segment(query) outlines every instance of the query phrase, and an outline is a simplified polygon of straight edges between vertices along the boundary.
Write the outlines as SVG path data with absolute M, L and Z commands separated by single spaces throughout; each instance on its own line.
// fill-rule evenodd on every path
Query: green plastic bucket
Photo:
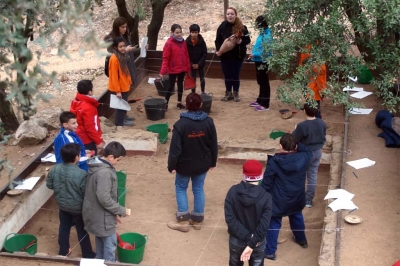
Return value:
M 117 195 L 118 197 L 118 201 L 119 205 L 126 207 L 125 206 L 125 200 L 126 198 L 127 188 L 123 187 L 118 187 Z
M 4 243 L 4 248 L 6 251 L 11 253 L 24 251 L 31 255 L 35 255 L 37 251 L 37 239 L 35 236 L 28 234 L 19 234 L 11 233 L 6 236 Z
M 117 172 L 116 173 L 118 185 L 119 188 L 124 188 L 126 187 L 126 183 L 127 175 L 126 171 L 122 170 Z
M 372 72 L 365 66 L 361 66 L 361 67 L 357 76 L 358 80 L 356 81 L 361 84 L 370 84 L 373 78 Z
M 168 138 L 168 123 L 164 123 L 166 124 L 156 124 L 150 125 L 146 127 L 146 130 L 154 133 L 158 133 L 158 137 L 159 141 L 163 144 L 167 142 Z
M 287 133 L 285 132 L 284 132 L 278 129 L 273 129 L 275 130 L 272 130 L 270 134 L 270 138 L 274 139 L 274 140 L 281 137 L 285 134 Z
M 145 250 L 145 246 L 148 240 L 148 236 L 131 232 L 133 233 L 125 233 L 120 235 L 122 241 L 132 244 L 135 243 L 136 250 L 129 250 L 123 249 L 118 245 L 117 244 L 118 259 L 120 262 L 129 263 L 139 264 L 143 259 L 144 252 Z

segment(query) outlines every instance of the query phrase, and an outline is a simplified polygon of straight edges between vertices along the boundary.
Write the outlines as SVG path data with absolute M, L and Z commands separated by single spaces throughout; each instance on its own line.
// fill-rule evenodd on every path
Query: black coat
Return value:
M 201 174 L 207 172 L 211 167 L 215 167 L 218 154 L 218 146 L 216 129 L 212 118 L 208 117 L 206 113 L 200 111 L 201 117 L 199 120 L 194 120 L 187 117 L 183 117 L 185 114 L 181 114 L 181 118 L 173 125 L 173 133 L 169 152 L 168 163 L 168 171 L 176 170 L 177 173 L 186 176 L 192 176 Z M 191 112 L 185 112 L 190 114 Z
M 228 226 L 228 233 L 244 244 L 252 248 L 255 248 L 256 244 L 263 241 L 268 230 L 272 211 L 272 201 L 270 193 L 268 193 L 260 186 L 255 185 L 242 181 L 242 182 L 231 187 L 227 194 L 224 207 L 225 215 L 225 219 Z
M 225 59 L 237 59 L 244 60 L 246 56 L 246 52 L 247 50 L 246 45 L 250 43 L 251 40 L 246 26 L 245 25 L 243 31 L 242 29 L 243 36 L 241 37 L 242 41 L 240 44 L 235 45 L 235 47 L 231 50 L 224 53 L 221 57 Z M 232 35 L 232 24 L 227 21 L 225 21 L 221 23 L 222 24 L 218 27 L 215 42 L 216 50 L 217 52 L 220 48 L 223 42 Z
M 268 155 L 267 165 L 261 185 L 267 192 L 271 193 L 273 202 L 272 209 L 272 216 L 276 216 L 281 217 L 290 215 L 300 211 L 304 208 L 306 203 L 305 194 L 305 190 L 306 172 L 309 164 L 312 158 L 312 152 L 302 144 L 298 143 L 297 152 L 291 153 L 278 153 L 273 156 Z
M 201 34 L 199 34 L 197 43 L 194 46 L 193 44 L 189 35 L 186 40 L 189 56 L 190 62 L 191 65 L 196 64 L 200 65 L 198 66 L 200 67 L 204 67 L 205 65 L 206 58 L 207 54 L 207 47 L 205 42 Z

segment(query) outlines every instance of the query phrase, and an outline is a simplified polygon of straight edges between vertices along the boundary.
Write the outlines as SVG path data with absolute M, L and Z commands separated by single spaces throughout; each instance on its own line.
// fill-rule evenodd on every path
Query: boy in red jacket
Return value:
M 102 134 L 98 112 L 97 107 L 100 105 L 96 98 L 93 97 L 93 83 L 89 80 L 82 80 L 78 82 L 77 89 L 78 92 L 75 97 L 71 104 L 70 111 L 75 114 L 77 118 L 78 126 L 76 133 L 81 139 L 86 149 L 94 151 L 97 156 L 97 149 L 101 149 L 106 145 L 102 138 Z

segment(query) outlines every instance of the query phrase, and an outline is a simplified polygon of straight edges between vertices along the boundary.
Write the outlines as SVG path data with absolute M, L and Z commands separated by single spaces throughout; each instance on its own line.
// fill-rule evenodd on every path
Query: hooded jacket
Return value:
M 291 215 L 302 210 L 306 204 L 305 191 L 305 184 L 307 168 L 312 158 L 312 152 L 302 144 L 298 143 L 297 151 L 292 153 L 278 153 L 273 156 L 269 155 L 266 168 L 261 186 L 268 192 L 271 194 L 273 202 L 272 207 L 272 216 L 282 217 Z
M 233 49 L 222 54 L 221 58 L 227 59 L 242 60 L 242 61 L 245 59 L 246 55 L 247 48 L 246 47 L 250 42 L 251 40 L 249 36 L 249 33 L 246 26 L 245 25 L 242 31 L 244 35 L 241 37 L 242 41 L 240 44 L 235 45 Z M 217 32 L 215 42 L 216 49 L 218 52 L 223 42 L 232 35 L 232 28 L 233 24 L 232 24 L 225 20 L 225 21 L 221 23 L 217 30 Z
M 183 40 L 180 42 L 178 41 L 171 35 L 165 44 L 163 50 L 162 59 L 162 63 L 160 73 L 161 75 L 170 74 L 178 74 L 183 72 L 190 73 L 190 68 L 191 70 L 189 56 L 187 46 L 185 41 Z
M 127 92 L 130 90 L 130 87 L 132 83 L 130 74 L 125 74 L 122 69 L 118 58 L 114 53 L 110 58 L 109 61 L 109 76 L 108 87 L 109 91 L 116 93 Z
M 269 45 L 272 43 L 273 39 L 269 28 L 266 28 L 264 31 L 259 34 L 257 38 L 252 50 L 252 54 L 253 56 L 251 60 L 255 62 L 260 62 L 265 63 L 267 58 L 271 56 L 272 56 L 272 51 L 266 51 L 264 46 Z
M 78 127 L 76 133 L 80 138 L 84 144 L 88 144 L 93 142 L 97 145 L 103 142 L 102 136 L 102 132 L 99 119 L 97 107 L 99 106 L 99 102 L 94 98 L 83 94 L 77 93 L 75 99 L 71 103 L 70 111 L 76 115 L 77 119 Z
M 250 184 L 244 181 L 231 187 L 227 194 L 224 207 L 225 213 L 225 219 L 228 226 L 228 233 L 239 241 L 239 244 L 246 245 L 254 249 L 258 243 L 264 240 L 269 227 L 272 210 L 272 201 L 270 193 L 266 192 L 261 186 Z
M 194 45 L 192 41 L 191 40 L 191 36 L 187 37 L 186 42 L 190 61 L 190 65 L 197 64 L 200 66 L 198 67 L 204 67 L 205 65 L 206 58 L 207 54 L 207 47 L 205 42 L 201 34 L 198 34 L 198 39 L 196 43 Z
M 208 171 L 211 167 L 215 167 L 218 154 L 218 150 L 217 135 L 213 119 L 209 117 L 204 111 L 197 111 L 193 112 L 189 111 L 181 113 L 180 118 L 173 126 L 173 133 L 169 152 L 168 163 L 168 171 L 176 170 L 176 172 L 184 176 L 192 176 L 202 174 Z
M 83 218 L 85 226 L 85 230 L 94 235 L 100 237 L 105 237 L 116 233 L 117 220 L 116 216 L 126 216 L 126 208 L 118 204 L 117 188 L 118 184 L 114 167 L 106 161 L 98 157 L 94 157 L 88 161 L 89 169 L 89 173 L 86 184 L 85 195 L 83 203 Z

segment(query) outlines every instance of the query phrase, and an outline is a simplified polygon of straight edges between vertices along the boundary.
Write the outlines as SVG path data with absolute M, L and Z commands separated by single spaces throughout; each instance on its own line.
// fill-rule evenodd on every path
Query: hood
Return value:
M 86 161 L 88 165 L 88 173 L 90 174 L 94 174 L 94 173 L 104 169 L 110 169 L 114 171 L 115 171 L 114 167 L 111 164 L 97 156 L 94 157 Z
M 77 93 L 71 104 L 70 111 L 74 113 L 75 114 L 81 109 L 83 104 L 88 103 L 93 105 L 96 107 L 100 106 L 99 105 L 99 103 L 97 99 L 93 97 L 86 95 L 82 95 L 84 94 Z
M 236 192 L 237 192 L 239 201 L 245 206 L 250 206 L 255 204 L 262 196 L 265 192 L 263 189 L 258 189 L 260 188 L 256 185 L 250 184 L 244 181 L 240 181 L 242 182 L 238 185 Z
M 184 117 L 188 118 L 195 121 L 200 121 L 204 120 L 208 117 L 207 113 L 206 113 L 202 111 L 185 111 L 187 112 L 182 112 L 180 115 L 181 118 Z
M 279 153 L 275 154 L 275 156 L 268 155 L 268 160 L 273 159 L 276 163 L 278 167 L 282 169 L 282 171 L 286 174 L 293 174 L 297 172 L 303 168 L 306 163 L 306 157 L 301 154 L 303 153 L 294 152 L 292 153 Z

